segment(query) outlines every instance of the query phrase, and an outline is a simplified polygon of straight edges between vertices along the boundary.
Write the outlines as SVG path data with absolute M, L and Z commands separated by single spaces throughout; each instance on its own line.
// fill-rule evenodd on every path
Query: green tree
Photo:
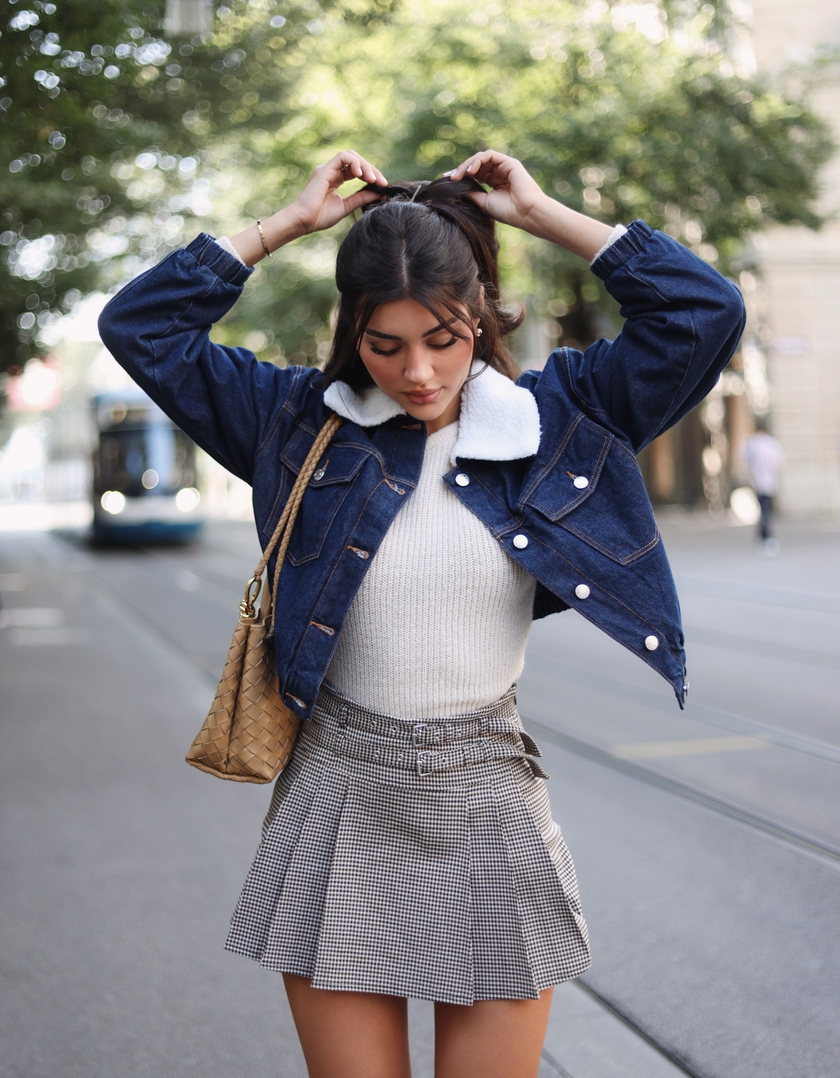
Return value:
M 718 11 L 683 4 L 667 21 L 641 28 L 621 22 L 625 8 L 568 2 L 551 5 L 519 0 L 483 4 L 426 1 L 425 5 L 402 8 L 373 34 L 348 33 L 338 19 L 328 21 L 297 91 L 294 124 L 276 131 L 266 176 L 289 160 L 315 159 L 338 128 L 342 140 L 370 156 L 394 179 L 437 176 L 478 147 L 492 146 L 519 157 L 547 190 L 570 205 L 608 221 L 644 219 L 680 240 L 729 273 L 747 235 L 771 223 L 821 225 L 812 205 L 818 193 L 818 170 L 834 150 L 826 123 L 809 110 L 803 99 L 764 78 L 738 72 L 719 42 L 732 23 Z M 589 342 L 617 318 L 598 283 L 565 253 L 503 229 L 510 291 L 535 297 L 536 309 L 565 341 Z M 296 343 L 296 358 L 314 354 L 314 342 L 300 342 L 300 330 L 275 314 L 274 325 Z M 299 258 L 293 256 L 295 281 L 286 272 L 274 276 L 274 297 L 302 288 Z M 261 290 L 261 318 L 268 314 L 268 290 Z M 258 187 L 267 200 L 271 187 Z
M 172 40 L 164 36 L 164 0 L 10 0 L 0 38 L 0 248 L 0 371 L 22 363 L 36 346 L 38 329 L 85 293 L 136 271 L 194 230 L 194 219 L 208 216 L 213 179 L 241 162 L 260 167 L 263 136 L 284 121 L 290 89 L 299 80 L 305 57 L 302 44 L 321 33 L 323 13 L 333 0 L 231 0 L 216 10 L 213 34 Z M 348 0 L 337 5 L 348 26 L 362 26 L 388 14 L 388 0 Z
M 392 179 L 436 176 L 477 147 L 492 146 L 520 157 L 548 192 L 609 222 L 644 217 L 729 272 L 746 234 L 773 222 L 820 225 L 812 206 L 820 167 L 832 151 L 826 125 L 807 108 L 804 94 L 737 71 L 723 47 L 734 25 L 728 6 L 669 0 L 645 25 L 626 22 L 628 8 L 598 0 L 556 0 L 549 9 L 533 0 L 232 0 L 217 9 L 212 36 L 170 42 L 162 36 L 163 0 L 55 0 L 19 0 L 0 40 L 6 115 L 0 137 L 12 170 L 0 180 L 4 339 L 3 363 L 19 362 L 33 344 L 38 325 L 79 292 L 123 280 L 196 232 L 198 218 L 217 233 L 234 231 L 290 199 L 310 168 L 339 146 L 355 148 L 378 162 Z M 266 278 L 215 332 L 221 340 L 248 340 L 263 358 L 312 364 L 325 354 L 333 295 L 332 268 L 342 228 L 292 244 L 265 266 Z M 535 312 L 566 342 L 587 340 L 616 326 L 616 313 L 594 280 L 561 252 L 503 228 L 503 266 L 511 296 L 531 296 Z

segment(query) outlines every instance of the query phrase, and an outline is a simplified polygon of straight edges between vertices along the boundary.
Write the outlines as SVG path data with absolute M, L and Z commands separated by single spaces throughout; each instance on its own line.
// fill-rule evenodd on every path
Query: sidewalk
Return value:
M 687 1072 L 674 1064 L 640 1036 L 618 1016 L 593 996 L 578 981 L 556 987 L 544 1049 L 540 1078 L 625 1078 L 683 1078 Z

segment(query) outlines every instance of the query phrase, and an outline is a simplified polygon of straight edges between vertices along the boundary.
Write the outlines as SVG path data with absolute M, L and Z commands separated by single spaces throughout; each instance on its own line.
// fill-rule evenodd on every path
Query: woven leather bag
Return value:
M 273 663 L 273 620 L 279 577 L 303 495 L 320 457 L 342 420 L 333 414 L 319 433 L 302 467 L 271 538 L 240 603 L 240 616 L 213 704 L 186 757 L 189 764 L 220 778 L 243 782 L 266 783 L 275 778 L 289 760 L 299 730 L 299 719 L 283 704 Z M 279 543 L 273 588 L 261 579 L 271 555 Z M 262 585 L 262 597 L 259 609 L 254 606 Z

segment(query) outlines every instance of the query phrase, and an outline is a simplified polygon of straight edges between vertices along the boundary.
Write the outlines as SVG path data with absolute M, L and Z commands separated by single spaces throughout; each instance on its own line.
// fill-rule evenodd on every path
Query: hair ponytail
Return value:
M 500 306 L 498 271 L 498 246 L 494 221 L 467 195 L 485 189 L 473 179 L 454 181 L 444 178 L 379 187 L 368 186 L 383 197 L 364 206 L 362 215 L 342 243 L 337 257 L 336 278 L 340 303 L 331 353 L 324 371 L 327 384 L 340 378 L 357 390 L 373 383 L 357 352 L 361 336 L 377 305 L 411 297 L 443 320 L 444 310 L 452 317 L 480 319 L 483 332 L 475 356 L 514 380 L 521 371 L 503 342 L 523 321 L 524 308 L 512 312 Z

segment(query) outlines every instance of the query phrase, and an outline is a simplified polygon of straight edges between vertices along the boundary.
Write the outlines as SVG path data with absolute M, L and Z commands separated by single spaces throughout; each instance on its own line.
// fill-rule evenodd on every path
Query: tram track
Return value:
M 810 738 L 760 722 L 694 702 L 688 702 L 685 714 L 687 718 L 734 733 L 757 737 L 783 748 L 830 762 L 840 763 L 840 746 Z M 635 703 L 656 711 L 673 714 L 673 698 L 636 686 L 601 673 L 596 674 L 558 659 L 544 655 L 529 647 L 526 658 L 526 670 L 535 669 L 548 676 L 559 677 L 563 680 L 620 700 L 624 703 Z
M 605 996 L 591 986 L 584 975 L 576 979 L 578 986 L 616 1019 L 629 1029 L 637 1036 L 668 1061 L 677 1072 L 690 1078 L 709 1078 L 709 1076 L 701 1073 L 689 1067 L 687 1063 L 649 1033 L 624 1011 L 617 1002 Z
M 642 764 L 619 757 L 600 747 L 521 713 L 524 725 L 535 737 L 599 765 L 689 802 L 746 826 L 823 863 L 827 861 L 834 867 L 840 866 L 840 848 L 728 800 L 706 792 L 693 785 L 668 777 Z M 659 1039 L 625 1009 L 621 1001 L 598 990 L 584 973 L 576 982 L 584 992 L 667 1061 L 673 1069 L 675 1078 L 680 1075 L 690 1078 L 711 1078 L 707 1072 L 695 1069 L 679 1054 Z M 560 1062 L 544 1052 L 545 1061 L 556 1070 L 560 1078 L 571 1078 Z
M 840 863 L 840 848 L 738 804 L 702 790 L 698 787 L 664 775 L 642 764 L 619 757 L 596 745 L 522 714 L 523 722 L 529 732 L 567 751 L 675 796 L 694 803 L 757 830 L 801 851 L 827 859 L 836 865 Z

